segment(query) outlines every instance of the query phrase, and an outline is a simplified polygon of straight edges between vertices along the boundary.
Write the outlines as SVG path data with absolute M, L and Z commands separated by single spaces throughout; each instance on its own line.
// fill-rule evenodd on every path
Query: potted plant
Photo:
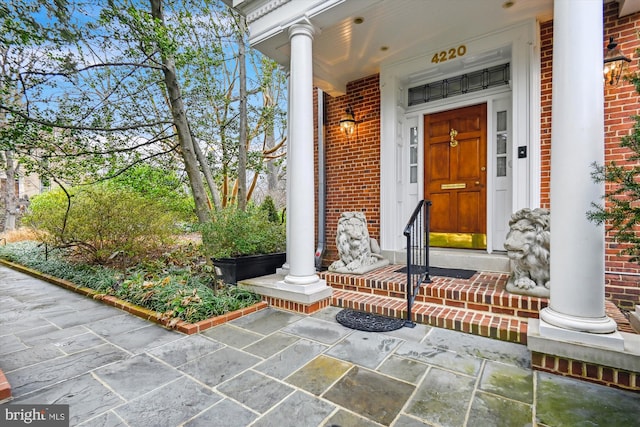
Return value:
M 211 222 L 202 226 L 202 239 L 205 252 L 212 260 L 215 267 L 220 270 L 222 281 L 236 285 L 237 281 L 274 273 L 286 260 L 286 239 L 285 226 L 279 219 L 269 215 L 269 210 L 259 207 L 251 206 L 244 211 L 231 207 L 222 209 L 214 213 Z

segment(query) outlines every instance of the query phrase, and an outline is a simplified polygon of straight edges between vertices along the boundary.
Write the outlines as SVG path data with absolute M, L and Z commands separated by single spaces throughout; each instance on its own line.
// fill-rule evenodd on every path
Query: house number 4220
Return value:
M 452 48 L 435 53 L 432 58 L 431 63 L 438 63 L 442 62 L 459 57 L 463 56 L 467 53 L 467 48 L 465 45 L 461 45 L 456 48 Z

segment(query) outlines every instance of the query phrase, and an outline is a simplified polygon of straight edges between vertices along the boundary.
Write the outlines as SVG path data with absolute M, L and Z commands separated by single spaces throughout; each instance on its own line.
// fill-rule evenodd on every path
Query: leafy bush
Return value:
M 277 223 L 281 221 L 278 213 L 276 209 L 275 204 L 271 196 L 266 196 L 264 200 L 260 205 L 260 209 L 266 212 L 269 221 Z
M 202 239 L 205 252 L 210 256 L 217 259 L 249 255 L 267 254 L 271 253 L 282 252 L 286 249 L 286 238 L 284 225 L 277 222 L 270 221 L 267 214 L 264 210 L 254 207 L 250 207 L 243 211 L 231 207 L 217 211 L 213 213 L 211 222 L 201 226 Z
M 201 265 L 174 265 L 164 264 L 165 268 L 160 268 L 154 271 L 134 269 L 123 272 L 101 266 L 72 263 L 65 259 L 65 249 L 58 249 L 45 255 L 45 247 L 34 242 L 25 241 L 0 246 L 0 257 L 61 279 L 68 280 L 78 285 L 93 289 L 101 293 L 114 296 L 145 308 L 159 312 L 167 319 L 180 319 L 192 323 L 252 305 L 260 300 L 259 296 L 249 291 L 232 286 L 217 284 L 214 290 L 210 285 L 212 276 L 206 270 L 200 271 Z M 163 254 L 164 259 L 175 258 L 170 254 Z M 179 254 L 179 263 L 184 264 Z
M 99 185 L 72 189 L 71 205 L 67 215 L 67 199 L 63 191 L 59 189 L 34 197 L 24 221 L 39 232 L 39 240 L 56 247 L 74 247 L 80 255 L 91 262 L 104 263 L 117 254 L 135 258 L 148 251 L 154 250 L 167 241 L 174 232 L 176 220 L 175 216 L 165 211 L 161 205 L 130 190 L 103 184 Z
M 139 194 L 148 199 L 153 200 L 162 204 L 165 210 L 172 212 L 182 221 L 189 223 L 194 223 L 198 220 L 195 215 L 195 205 L 192 197 L 181 180 L 176 171 L 147 164 L 139 164 L 114 177 L 108 184 L 131 190 Z

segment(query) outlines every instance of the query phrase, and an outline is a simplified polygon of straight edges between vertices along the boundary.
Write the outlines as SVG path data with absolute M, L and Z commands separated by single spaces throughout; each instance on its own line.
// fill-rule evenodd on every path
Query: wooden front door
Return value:
M 426 199 L 431 200 L 431 228 L 430 242 L 432 246 L 468 248 L 486 248 L 486 185 L 487 179 L 486 168 L 487 164 L 486 131 L 486 103 L 424 116 L 425 162 L 424 186 Z

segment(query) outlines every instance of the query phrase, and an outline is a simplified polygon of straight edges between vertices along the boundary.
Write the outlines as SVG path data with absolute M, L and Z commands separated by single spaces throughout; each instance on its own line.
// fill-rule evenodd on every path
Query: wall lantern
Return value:
M 623 55 L 621 51 L 618 47 L 618 44 L 614 42 L 614 38 L 610 37 L 604 57 L 604 66 L 603 70 L 605 82 L 607 82 L 611 85 L 617 85 L 623 72 L 626 67 L 627 63 L 631 62 L 631 59 Z
M 346 109 L 344 113 L 339 122 L 341 130 L 345 133 L 346 136 L 353 134 L 356 126 L 356 122 L 353 110 L 350 104 Z

